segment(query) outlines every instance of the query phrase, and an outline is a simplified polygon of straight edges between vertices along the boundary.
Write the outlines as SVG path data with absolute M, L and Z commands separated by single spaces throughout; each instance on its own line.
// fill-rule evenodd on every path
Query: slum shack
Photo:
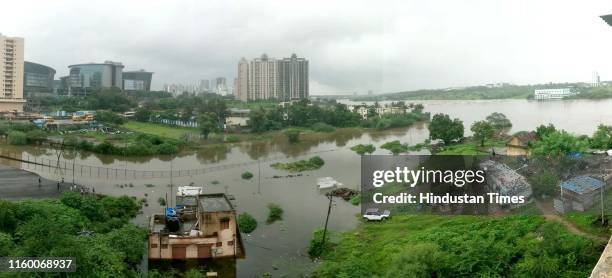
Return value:
M 506 144 L 507 147 L 506 154 L 510 156 L 518 156 L 529 155 L 529 143 L 537 140 L 537 133 L 533 132 L 522 132 L 518 133 L 510 138 L 510 139 Z
M 515 196 L 523 196 L 526 203 L 531 201 L 532 192 L 532 188 L 525 178 L 507 165 L 503 163 L 489 160 L 480 163 L 480 167 L 485 170 L 488 190 L 491 193 L 497 193 L 501 196 L 506 196 L 510 197 Z M 523 204 L 514 204 L 508 206 L 517 207 Z
M 560 198 L 554 200 L 555 209 L 559 212 L 564 213 L 573 210 L 580 211 L 584 211 L 592 207 L 604 187 L 605 183 L 602 181 L 589 176 L 577 176 L 565 181 L 561 182 L 560 187 L 561 192 L 560 194 Z
M 243 244 L 236 220 L 236 212 L 228 198 L 225 194 L 209 194 L 191 193 L 183 194 L 177 193 L 177 205 L 173 208 L 166 208 L 165 214 L 154 214 L 150 220 L 149 249 L 149 259 L 154 260 L 214 259 L 231 257 L 244 259 L 245 253 Z

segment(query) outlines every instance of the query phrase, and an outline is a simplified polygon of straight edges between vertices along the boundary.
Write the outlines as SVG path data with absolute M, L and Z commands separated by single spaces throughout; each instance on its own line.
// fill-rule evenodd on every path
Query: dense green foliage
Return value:
M 549 124 L 547 125 L 541 125 L 536 128 L 536 133 L 539 138 L 542 138 L 556 131 L 556 129 L 553 124 Z
M 325 164 L 324 160 L 318 156 L 314 156 L 307 160 L 300 160 L 296 162 L 288 163 L 281 163 L 279 162 L 269 165 L 273 168 L 281 170 L 286 170 L 292 172 L 299 172 L 319 169 Z
M 0 255 L 6 256 L 47 257 L 76 257 L 77 271 L 72 277 L 138 277 L 137 266 L 141 261 L 145 251 L 146 231 L 129 223 L 129 219 L 135 216 L 141 208 L 131 197 L 109 197 L 83 196 L 73 193 L 67 193 L 59 200 L 28 200 L 17 202 L 0 201 Z
M 212 113 L 204 113 L 200 115 L 199 115 L 197 120 L 198 122 L 198 129 L 199 127 L 201 134 L 205 137 L 203 138 L 207 139 L 210 133 L 216 133 L 221 131 L 222 127 L 216 114 Z
M 590 141 L 590 144 L 592 148 L 599 149 L 612 149 L 612 126 L 609 126 L 601 124 L 595 132 L 592 137 Z
M 287 127 L 309 127 L 316 131 L 325 132 L 331 132 L 334 128 L 351 127 L 360 127 L 383 129 L 410 126 L 416 122 L 428 119 L 428 114 L 422 113 L 422 106 L 414 106 L 413 112 L 405 113 L 378 115 L 373 115 L 367 119 L 364 119 L 357 113 L 349 111 L 346 105 L 332 102 L 313 105 L 306 100 L 304 100 L 293 104 L 285 108 L 279 107 L 272 108 L 267 110 L 262 108 L 252 110 L 249 116 L 249 125 L 253 132 L 261 132 L 281 129 Z
M 137 134 L 127 146 L 116 145 L 108 141 L 106 141 L 96 145 L 84 140 L 80 141 L 76 146 L 76 148 L 81 150 L 110 155 L 133 156 L 162 155 L 169 155 L 178 153 L 183 143 L 180 141 L 147 134 Z
M 278 220 L 282 220 L 283 212 L 284 212 L 282 208 L 278 205 L 273 203 L 269 203 L 267 206 L 269 210 L 268 217 L 266 221 L 267 224 L 269 224 L 273 223 Z
M 496 128 L 492 124 L 487 121 L 477 121 L 472 124 L 471 129 L 472 130 L 474 139 L 480 141 L 480 145 L 483 147 L 486 140 L 492 138 L 496 131 Z
M 542 216 L 516 216 L 497 218 L 461 216 L 396 216 L 384 223 L 364 223 L 357 230 L 344 234 L 341 242 L 331 250 L 323 252 L 323 262 L 314 274 L 315 277 L 493 277 L 587 277 L 599 256 L 599 250 L 590 240 L 567 232 L 559 223 L 546 223 Z
M 533 143 L 532 154 L 536 155 L 545 156 L 555 156 L 566 155 L 575 152 L 582 152 L 586 150 L 589 145 L 588 140 L 575 136 L 565 131 L 561 130 L 562 131 L 555 131 L 543 136 L 540 140 Z
M 579 94 L 574 96 L 569 97 L 568 99 L 599 99 L 612 98 L 612 88 L 607 86 L 605 87 L 593 87 L 581 88 Z
M 125 122 L 125 118 L 121 116 L 116 113 L 107 111 L 97 111 L 95 117 L 96 121 L 109 124 L 119 125 L 124 123 Z
M 7 141 L 9 144 L 14 145 L 24 145 L 28 143 L 27 138 L 25 133 L 20 131 L 10 131 L 8 134 Z
M 372 144 L 363 145 L 365 144 L 359 144 L 352 147 L 351 146 L 351 150 L 355 151 L 357 154 L 362 155 L 367 154 L 365 153 L 371 154 L 376 150 L 376 146 L 375 148 Z
M 439 139 L 443 141 L 445 145 L 449 145 L 454 141 L 463 138 L 464 131 L 463 122 L 459 119 L 456 118 L 452 120 L 450 119 L 449 115 L 440 113 L 433 116 L 430 123 L 428 127 L 430 135 L 430 140 Z
M 151 120 L 152 113 L 153 112 L 145 108 L 140 108 L 138 109 L 137 109 L 134 115 L 135 120 L 141 122 L 147 122 Z
M 536 197 L 548 196 L 549 197 L 557 195 L 558 189 L 559 180 L 554 172 L 550 169 L 540 169 L 539 172 L 529 176 L 529 182 L 532 186 L 533 190 L 533 195 Z
M 252 233 L 257 227 L 258 223 L 256 219 L 246 212 L 242 213 L 238 216 L 238 222 L 239 228 L 242 233 Z

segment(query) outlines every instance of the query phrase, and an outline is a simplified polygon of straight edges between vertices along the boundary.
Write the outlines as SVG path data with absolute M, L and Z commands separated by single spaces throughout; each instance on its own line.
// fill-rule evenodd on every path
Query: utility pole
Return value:
M 260 161 L 258 158 L 258 194 L 261 195 L 261 172 Z
M 604 216 L 604 189 L 606 184 L 605 179 L 605 174 L 602 174 L 602 178 L 603 184 L 600 190 L 601 212 L 601 221 L 602 227 L 605 223 Z
M 170 171 L 170 199 L 172 199 L 173 183 L 173 160 L 171 160 Z M 166 199 L 166 203 L 172 202 L 171 201 L 171 200 Z M 171 204 L 170 205 L 171 207 Z
M 328 209 L 323 234 L 321 245 L 321 248 L 323 248 L 325 243 L 326 235 L 328 224 L 328 222 L 331 211 L 333 197 L 332 194 L 328 193 L 329 194 L 326 194 L 329 201 Z

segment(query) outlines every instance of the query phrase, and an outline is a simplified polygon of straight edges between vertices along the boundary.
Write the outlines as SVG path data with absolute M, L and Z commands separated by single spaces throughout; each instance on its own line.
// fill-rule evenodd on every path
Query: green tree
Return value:
M 536 128 L 536 134 L 537 134 L 539 138 L 543 138 L 548 135 L 556 131 L 556 129 L 553 124 L 549 124 L 547 125 L 541 125 Z
M 511 121 L 502 113 L 495 112 L 486 117 L 486 121 L 490 123 L 495 130 L 497 132 L 501 132 L 509 129 L 513 126 L 512 125 Z
M 33 130 L 26 132 L 26 137 L 28 142 L 31 143 L 40 143 L 46 140 L 47 138 L 47 134 L 45 131 L 38 129 L 34 129 L 36 130 Z
M 446 146 L 452 143 L 452 141 L 462 139 L 464 132 L 464 128 L 463 123 L 460 119 L 455 119 L 451 120 L 449 115 L 440 113 L 434 115 L 428 127 L 431 139 L 439 139 L 443 141 Z
M 135 121 L 144 122 L 148 122 L 150 119 L 152 115 L 152 111 L 145 108 L 140 108 L 136 110 L 134 117 L 137 120 Z
M 611 126 L 600 124 L 595 132 L 592 137 L 590 143 L 592 148 L 599 149 L 611 149 L 612 147 L 612 126 Z
M 570 134 L 565 131 L 561 130 L 562 131 L 555 131 L 549 134 L 544 136 L 541 140 L 534 142 L 533 150 L 533 154 L 536 155 L 548 156 L 550 155 L 555 156 L 566 155 L 573 152 L 582 152 L 586 150 L 588 146 L 588 142 L 571 134 Z
M 210 133 L 220 132 L 222 130 L 220 125 L 218 121 L 218 119 L 214 113 L 203 113 L 205 114 L 201 114 L 198 118 L 198 126 L 202 135 L 204 135 L 204 138 L 207 139 Z
M 494 127 L 490 122 L 486 121 L 478 121 L 473 123 L 471 127 L 471 131 L 473 132 L 473 136 L 475 139 L 480 141 L 481 148 L 482 147 L 484 147 L 485 140 L 491 138 L 492 138 L 495 133 L 496 129 Z
M 530 184 L 532 185 L 533 191 L 534 196 L 539 197 L 544 195 L 551 196 L 556 196 L 557 194 L 558 185 L 559 181 L 557 177 L 554 172 L 548 169 L 542 169 L 542 170 L 534 174 L 529 177 Z

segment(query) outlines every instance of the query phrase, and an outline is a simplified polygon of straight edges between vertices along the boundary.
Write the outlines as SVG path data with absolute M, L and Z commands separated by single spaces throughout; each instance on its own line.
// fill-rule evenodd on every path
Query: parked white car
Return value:
M 389 210 L 385 210 L 381 212 L 378 208 L 371 208 L 366 210 L 366 212 L 363 216 L 364 219 L 368 221 L 380 221 L 386 219 L 390 217 L 390 212 Z

